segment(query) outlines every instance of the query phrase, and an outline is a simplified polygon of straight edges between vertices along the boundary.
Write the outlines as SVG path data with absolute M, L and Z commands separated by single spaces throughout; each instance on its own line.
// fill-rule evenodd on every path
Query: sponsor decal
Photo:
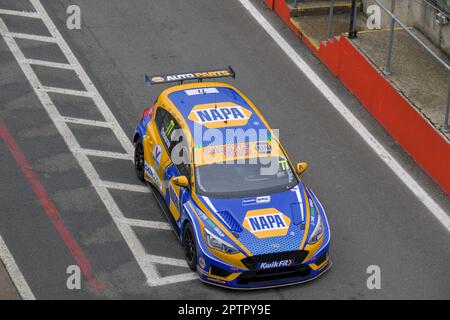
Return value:
M 179 210 L 179 198 L 176 193 L 172 185 L 170 185 L 169 188 L 170 199 L 171 199 L 175 207 Z
M 291 222 L 290 218 L 274 208 L 267 208 L 265 209 L 251 210 L 247 212 L 243 222 L 243 227 L 246 229 L 258 238 L 266 238 L 280 236 L 285 236 L 287 233 Z
M 161 145 L 157 144 L 156 144 L 153 149 L 152 154 L 155 167 L 158 171 L 160 169 L 160 165 L 162 154 L 162 149 Z
M 255 146 L 255 150 L 259 153 L 264 154 L 270 154 L 272 151 L 272 147 L 270 143 L 268 142 L 257 142 Z
M 216 88 L 198 88 L 200 89 L 195 89 L 185 90 L 185 93 L 189 96 L 201 95 L 208 94 L 212 94 L 219 93 L 218 89 Z
M 160 190 L 162 190 L 162 183 L 154 169 L 146 163 L 145 164 L 145 171 L 148 176 L 153 180 Z
M 198 260 L 198 264 L 200 267 L 200 268 L 204 269 L 206 267 L 206 263 L 204 258 L 203 257 L 199 257 Z
M 245 126 L 253 112 L 243 107 L 230 102 L 223 102 L 221 103 L 214 103 L 199 105 L 195 106 L 189 114 L 188 119 L 202 125 L 207 128 L 215 128 L 239 126 Z
M 269 196 L 262 196 L 260 197 L 244 199 L 242 202 L 243 205 L 252 205 L 268 203 L 271 201 L 271 197 Z
M 193 79 L 195 78 L 195 75 L 191 73 L 189 73 L 185 74 L 169 75 L 166 77 L 166 81 L 180 81 L 184 80 Z
M 210 156 L 218 156 L 222 155 L 226 158 L 233 158 L 245 156 L 249 156 L 250 154 L 249 147 L 249 143 L 246 142 L 244 143 L 227 144 L 225 145 L 211 146 L 203 148 L 203 156 L 207 157 Z
M 157 76 L 155 77 L 154 77 L 150 80 L 153 82 L 157 83 L 161 83 L 165 81 L 166 80 L 162 77 Z
M 210 226 L 219 236 L 223 238 L 225 235 L 215 223 L 209 218 L 205 216 L 204 222 Z
M 176 74 L 164 76 L 165 77 L 159 76 L 157 76 L 153 77 L 151 81 L 157 83 L 176 81 L 182 81 L 192 79 L 197 79 L 217 77 L 225 77 L 233 75 L 227 70 L 219 70 L 217 71 L 200 72 L 192 73 Z
M 271 197 L 269 196 L 260 196 L 262 197 L 258 197 L 257 196 L 256 201 L 258 204 L 267 203 L 271 201 Z
M 275 261 L 269 262 L 263 262 L 258 264 L 258 268 L 260 269 L 264 269 L 279 268 L 288 267 L 292 265 L 293 263 L 292 259 L 288 259 L 286 260 Z

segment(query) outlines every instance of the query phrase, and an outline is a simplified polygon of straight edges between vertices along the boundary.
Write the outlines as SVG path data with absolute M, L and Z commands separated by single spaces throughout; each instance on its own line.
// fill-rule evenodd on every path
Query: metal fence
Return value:
M 386 63 L 383 71 L 385 75 L 389 75 L 393 72 L 391 68 L 392 60 L 394 37 L 394 31 L 397 26 L 401 27 L 406 33 L 410 36 L 424 49 L 438 62 L 445 68 L 449 74 L 447 97 L 447 103 L 445 107 L 444 117 L 442 127 L 442 131 L 446 133 L 450 132 L 449 126 L 450 106 L 450 66 L 424 42 L 413 32 L 393 13 L 395 6 L 395 0 L 392 0 L 390 10 L 379 0 L 373 0 L 391 19 L 389 34 L 388 47 L 386 57 Z M 356 4 L 357 0 L 352 0 L 352 10 L 350 20 L 350 24 L 348 38 L 356 38 L 357 36 L 356 24 L 357 8 Z M 444 0 L 435 0 L 441 9 L 450 9 L 450 1 Z M 333 9 L 334 1 L 331 0 L 330 16 L 328 21 L 329 29 L 331 28 L 333 16 Z
M 386 56 L 386 61 L 383 70 L 384 74 L 388 75 L 392 74 L 391 64 L 392 66 L 393 46 L 395 33 L 394 30 L 399 27 L 403 30 L 434 58 L 437 62 L 441 64 L 445 70 L 449 73 L 447 100 L 443 117 L 442 131 L 446 133 L 450 132 L 449 124 L 450 108 L 450 65 L 437 54 L 408 27 L 394 14 L 395 0 L 392 0 L 391 4 L 391 8 L 387 8 L 380 0 L 373 0 L 391 19 L 388 37 L 388 44 Z M 351 39 L 357 38 L 358 31 L 356 27 L 356 22 L 358 11 L 357 0 L 352 0 L 352 7 L 349 26 L 348 37 Z M 450 0 L 426 0 L 429 1 L 434 1 L 434 4 L 427 3 L 446 15 L 447 9 L 450 13 Z M 327 37 L 331 37 L 333 30 L 333 21 L 335 0 L 330 0 L 330 8 L 328 20 L 328 28 Z M 295 3 L 296 3 L 301 0 L 296 0 Z

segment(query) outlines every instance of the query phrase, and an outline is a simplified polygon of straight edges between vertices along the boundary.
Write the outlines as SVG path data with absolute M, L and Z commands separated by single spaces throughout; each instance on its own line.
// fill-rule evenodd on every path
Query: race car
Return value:
M 331 267 L 329 255 L 330 229 L 324 209 L 317 197 L 301 180 L 301 176 L 308 166 L 305 162 L 297 163 L 295 168 L 280 143 L 275 131 L 270 128 L 258 109 L 242 92 L 227 83 L 207 82 L 203 80 L 224 77 L 235 77 L 235 71 L 230 67 L 218 70 L 151 76 L 145 75 L 145 81 L 149 84 L 175 84 L 161 93 L 154 104 L 144 111 L 134 133 L 133 141 L 135 148 L 135 170 L 138 178 L 149 185 L 172 226 L 184 250 L 187 265 L 198 274 L 202 281 L 224 287 L 238 289 L 254 289 L 290 285 L 315 279 Z

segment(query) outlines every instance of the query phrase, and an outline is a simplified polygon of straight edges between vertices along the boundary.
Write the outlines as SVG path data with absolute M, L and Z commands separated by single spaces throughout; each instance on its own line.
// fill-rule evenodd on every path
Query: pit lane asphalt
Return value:
M 143 74 L 199 70 L 232 65 L 238 76 L 232 83 L 245 92 L 261 110 L 273 128 L 281 128 L 280 137 L 294 161 L 309 161 L 310 168 L 303 178 L 321 200 L 327 212 L 332 231 L 331 255 L 335 266 L 321 278 L 308 284 L 284 288 L 250 292 L 237 292 L 216 288 L 192 281 L 151 288 L 144 283 L 144 277 L 107 213 L 36 98 L 4 42 L 0 40 L 1 67 L 0 115 L 12 132 L 56 204 L 71 231 L 91 262 L 93 272 L 104 288 L 96 292 L 85 285 L 81 291 L 69 291 L 65 285 L 67 266 L 75 263 L 41 211 L 28 186 L 4 146 L 0 145 L 2 163 L 0 232 L 37 298 L 91 298 L 290 299 L 445 298 L 450 298 L 450 250 L 448 233 L 337 113 L 320 93 L 292 63 L 237 1 L 185 0 L 158 1 L 138 0 L 129 1 L 113 0 L 43 0 L 44 6 L 126 132 L 131 136 L 141 111 L 156 98 L 162 87 L 149 88 L 143 85 Z M 272 12 L 265 10 L 260 1 L 253 1 L 272 23 L 371 131 L 449 213 L 450 201 L 402 151 L 356 101 L 299 42 Z M 116 197 L 130 217 L 165 221 L 151 195 L 120 194 Z M 173 234 L 167 231 L 141 230 L 141 239 L 148 251 L 182 258 L 181 252 Z M 102 174 L 127 183 L 137 183 L 129 164 L 103 161 L 99 166 Z M 66 7 L 73 4 L 80 5 L 83 21 L 82 29 L 70 31 L 65 27 Z M 23 42 L 29 54 L 56 61 L 60 55 L 50 45 Z M 379 265 L 382 273 L 382 290 L 371 291 L 366 288 L 366 268 L 370 265 Z M 82 115 L 91 112 L 89 106 L 63 100 L 67 112 Z M 42 77 L 54 84 L 68 78 L 40 69 Z M 99 134 L 93 142 L 115 147 L 105 134 Z M 27 29 L 27 25 L 8 17 L 10 26 Z M 81 132 L 79 137 L 92 144 L 92 133 Z M 66 83 L 77 88 L 76 78 Z M 11 4 L 11 0 L 0 0 L 0 4 Z

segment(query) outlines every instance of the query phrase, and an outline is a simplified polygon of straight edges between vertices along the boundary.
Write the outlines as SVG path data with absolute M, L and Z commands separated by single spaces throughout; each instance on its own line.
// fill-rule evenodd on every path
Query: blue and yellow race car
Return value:
M 135 149 L 135 170 L 139 179 L 148 183 L 153 189 L 156 197 L 182 244 L 188 266 L 197 272 L 202 281 L 221 286 L 238 289 L 250 289 L 283 286 L 314 280 L 331 267 L 329 253 L 330 231 L 324 209 L 314 193 L 301 182 L 300 176 L 307 167 L 307 163 L 299 163 L 294 167 L 280 143 L 275 130 L 271 129 L 254 104 L 241 92 L 229 84 L 203 81 L 221 77 L 236 77 L 233 68 L 227 69 L 146 77 L 146 82 L 150 84 L 178 83 L 162 92 L 154 104 L 143 112 L 133 138 Z M 186 84 L 190 79 L 198 82 Z

